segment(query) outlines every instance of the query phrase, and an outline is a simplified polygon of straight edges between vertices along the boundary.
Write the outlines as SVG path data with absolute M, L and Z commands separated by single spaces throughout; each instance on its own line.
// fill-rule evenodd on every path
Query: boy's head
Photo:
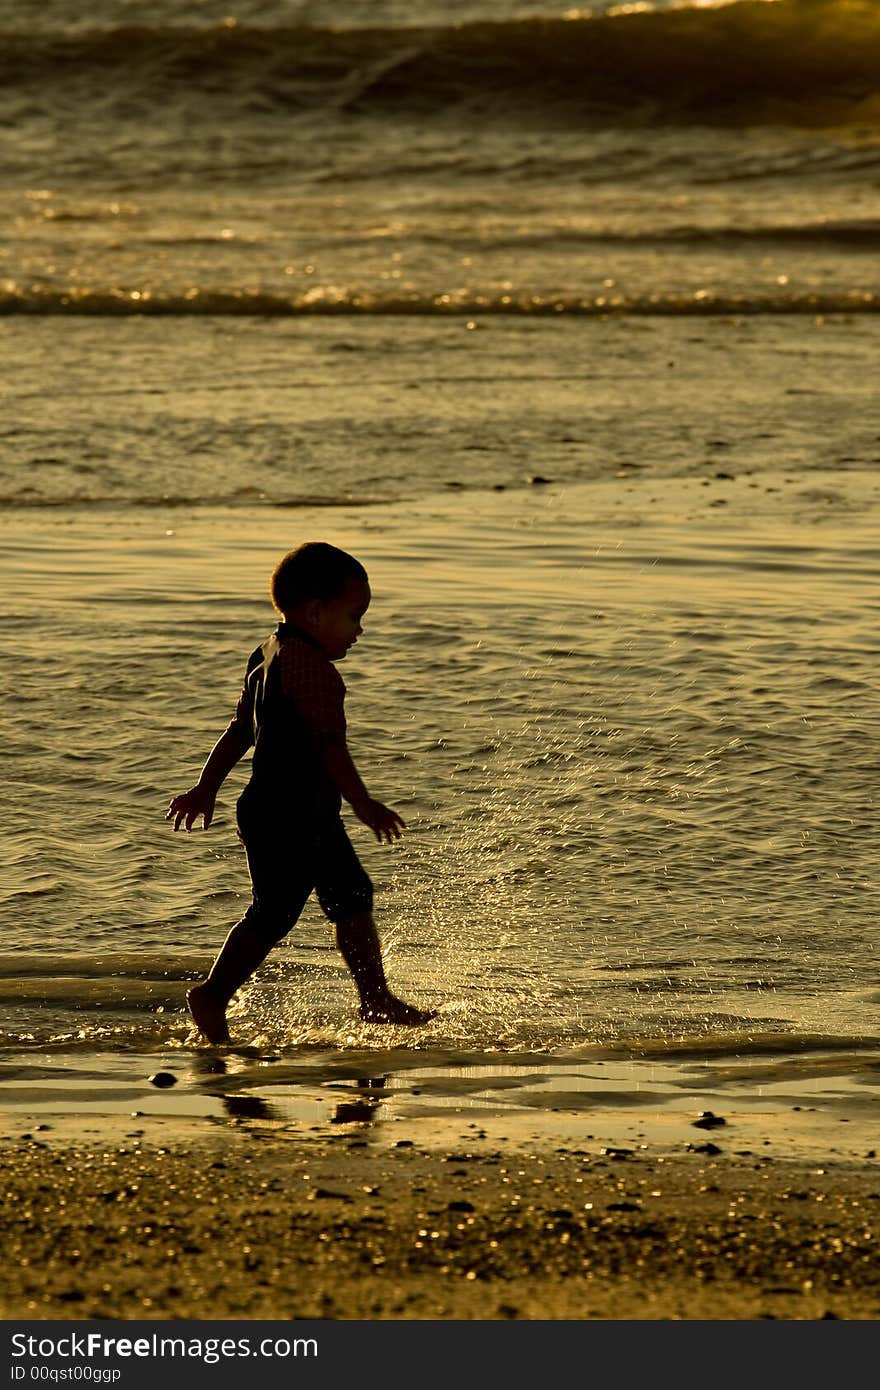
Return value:
M 361 631 L 360 622 L 371 600 L 367 574 L 360 562 L 343 550 L 323 542 L 309 542 L 285 555 L 272 574 L 270 588 L 273 604 L 284 617 L 309 633 L 332 661 L 342 659 Z

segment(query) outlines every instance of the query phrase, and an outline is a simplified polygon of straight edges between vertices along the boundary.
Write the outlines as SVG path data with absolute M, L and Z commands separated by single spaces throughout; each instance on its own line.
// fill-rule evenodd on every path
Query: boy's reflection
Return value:
M 331 1124 L 372 1124 L 383 1099 L 388 1076 L 357 1078 L 355 1084 L 359 1093 L 358 1098 L 339 1102 L 330 1120 Z M 280 1120 L 284 1118 L 276 1105 L 259 1097 L 239 1093 L 213 1092 L 221 1101 L 229 1117 L 264 1120 Z M 206 1079 L 229 1074 L 225 1059 L 216 1055 L 207 1055 L 195 1059 L 195 1070 L 203 1073 Z
M 251 1119 L 270 1120 L 280 1118 L 275 1107 L 258 1097 L 239 1094 L 223 1094 L 221 1098 L 225 1109 L 231 1117 Z
M 382 1092 L 386 1084 L 387 1077 L 383 1076 L 376 1078 L 358 1078 L 356 1083 L 358 1090 L 364 1094 L 356 1100 L 341 1102 L 337 1105 L 335 1115 L 330 1122 L 335 1124 L 358 1123 L 372 1123 L 383 1098 Z

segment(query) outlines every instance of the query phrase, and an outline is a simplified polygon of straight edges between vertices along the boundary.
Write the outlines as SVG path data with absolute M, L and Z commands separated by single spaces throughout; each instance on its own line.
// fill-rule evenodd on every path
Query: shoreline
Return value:
M 873 1319 L 880 1316 L 880 1263 L 876 1258 L 880 1171 L 872 1144 L 873 1098 L 863 1075 L 831 1100 L 836 1082 L 824 1079 L 814 1105 L 716 1087 L 670 1097 L 616 1090 L 621 1064 L 608 1062 L 608 1097 L 584 1096 L 580 1109 L 555 1081 L 541 1096 L 526 1083 L 489 1094 L 457 1089 L 452 1067 L 427 1096 L 415 1081 L 387 1100 L 377 1079 L 332 1076 L 276 1087 L 288 1106 L 271 1105 L 271 1085 L 221 1087 L 225 1066 L 272 1063 L 204 1048 L 200 1064 L 215 1070 L 226 1105 L 221 1113 L 196 1113 L 203 1094 L 181 1082 L 165 1091 L 145 1081 L 147 1067 L 176 1064 L 171 1055 L 122 1058 L 129 1076 L 139 1075 L 142 1100 L 135 1105 L 121 1083 L 101 1101 L 100 1083 L 85 1073 L 66 1101 L 45 1097 L 3 1109 L 0 1145 L 7 1195 L 1 1222 L 5 1249 L 0 1314 L 6 1320 L 90 1319 L 625 1320 Z M 674 1069 L 647 1062 L 659 1085 Z M 719 1123 L 702 1124 L 699 1110 L 711 1110 Z
M 710 1004 L 736 1035 L 722 1056 L 693 1050 L 629 1063 L 609 1051 L 575 1059 L 475 1052 L 454 1017 L 456 1051 L 367 1048 L 331 1023 L 326 1066 L 314 1051 L 174 1048 L 96 1053 L 24 1047 L 4 1055 L 0 1091 L 0 1145 L 7 1193 L 2 1220 L 6 1250 L 0 1312 L 3 1318 L 653 1319 L 873 1319 L 880 1315 L 876 1246 L 880 1176 L 875 1155 L 876 1039 L 863 1038 L 874 995 L 864 983 L 832 1001 L 811 985 L 768 993 L 759 955 L 752 989 Z M 594 523 L 589 560 L 610 621 L 630 611 L 646 579 L 674 612 L 691 613 L 697 576 L 736 586 L 757 621 L 768 608 L 765 556 L 774 564 L 774 605 L 804 603 L 803 577 L 848 613 L 853 577 L 865 583 L 873 570 L 877 483 L 866 470 L 728 476 L 711 463 L 705 476 L 640 483 L 631 476 L 524 491 L 396 503 L 366 525 L 355 507 L 334 515 L 334 534 L 344 543 L 356 532 L 381 560 L 391 594 L 404 592 L 412 557 L 394 548 L 382 528 L 416 515 L 433 591 L 461 602 L 470 583 L 449 540 L 449 517 L 476 508 L 502 539 L 489 596 L 499 611 L 520 586 L 523 557 L 535 566 L 534 605 L 566 592 L 583 547 L 577 516 L 589 506 Z M 239 529 L 229 578 L 245 592 L 267 543 L 266 512 L 219 509 L 195 515 L 159 512 L 126 517 L 123 534 L 97 538 L 85 514 L 19 518 L 25 565 L 40 564 L 44 594 L 53 605 L 65 597 L 72 554 L 87 577 L 80 602 L 100 605 L 117 572 L 119 546 L 127 545 L 126 596 L 150 594 L 158 560 L 197 601 L 213 598 L 210 560 L 225 556 L 232 525 Z M 59 973 L 56 994 L 40 972 L 28 988 L 60 1010 L 74 999 L 64 1029 L 152 1022 L 150 1010 L 184 983 L 108 977 L 89 983 L 89 1013 L 82 1012 L 83 988 Z M 47 523 L 61 539 L 54 566 L 45 566 L 40 545 Z M 829 1016 L 850 1035 L 840 1049 L 818 1031 Z M 705 1000 L 684 979 L 680 995 L 691 1017 Z M 763 1029 L 796 1021 L 806 1035 L 779 1033 L 765 1046 Z M 149 944 L 167 954 L 167 931 L 158 912 Z M 178 1073 L 177 1085 L 161 1091 L 148 1082 L 159 1069 Z M 704 1109 L 722 1117 L 726 1125 L 706 1132 L 694 1124 Z M 105 1007 L 119 991 L 131 996 L 128 1013 Z M 20 1009 L 26 993 L 16 978 L 8 1003 Z M 659 993 L 658 1017 L 672 1011 L 673 994 Z M 670 541 L 657 568 L 658 534 Z

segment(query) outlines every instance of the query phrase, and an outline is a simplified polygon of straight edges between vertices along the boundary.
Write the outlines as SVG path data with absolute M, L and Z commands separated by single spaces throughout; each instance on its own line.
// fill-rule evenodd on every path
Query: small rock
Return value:
M 312 1200 L 328 1199 L 332 1200 L 349 1201 L 352 1199 L 348 1193 L 321 1188 L 317 1188 L 309 1195 Z
M 711 1129 L 726 1125 L 726 1120 L 722 1117 L 716 1115 L 711 1111 L 703 1111 L 697 1119 L 693 1122 L 693 1126 L 704 1129 Z
M 688 1144 L 686 1149 L 690 1152 L 713 1156 L 719 1154 L 723 1151 L 717 1146 L 710 1142 L 700 1145 L 692 1145 Z
M 528 483 L 533 486 L 547 485 L 551 483 L 553 480 L 541 475 L 533 475 L 528 478 Z
M 158 1088 L 170 1088 L 177 1084 L 177 1078 L 172 1072 L 160 1071 L 149 1077 L 150 1084 Z
M 475 1209 L 474 1205 L 468 1201 L 463 1200 L 454 1200 L 448 1203 L 448 1210 L 452 1212 L 473 1212 Z

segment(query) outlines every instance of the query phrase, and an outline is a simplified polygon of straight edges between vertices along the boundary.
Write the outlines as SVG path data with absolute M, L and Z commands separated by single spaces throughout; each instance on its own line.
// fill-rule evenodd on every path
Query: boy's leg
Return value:
M 360 997 L 360 1016 L 364 1021 L 405 1025 L 418 1025 L 426 1023 L 435 1017 L 435 1011 L 418 1009 L 396 998 L 389 989 L 385 975 L 379 939 L 371 911 L 352 914 L 336 922 L 336 936 L 338 947 L 355 981 Z
M 245 840 L 249 871 L 253 887 L 253 901 L 244 918 L 230 931 L 206 979 L 188 992 L 187 1002 L 192 1018 L 200 1032 L 213 1044 L 226 1043 L 229 1038 L 226 1011 L 233 996 L 261 965 L 273 947 L 296 922 L 312 890 L 312 882 L 290 868 L 290 841 L 267 835 L 254 837 L 249 834 Z
M 392 994 L 387 984 L 379 939 L 372 913 L 373 889 L 340 820 L 321 833 L 317 861 L 316 891 L 322 909 L 335 925 L 337 945 L 354 979 L 360 998 L 360 1016 L 365 1021 L 416 1025 L 425 1023 L 435 1016 L 435 1011 L 424 1011 L 404 1003 Z
M 214 1045 L 229 1041 L 226 1011 L 233 996 L 263 962 L 274 943 L 255 931 L 246 917 L 230 931 L 205 981 L 193 987 L 187 994 L 187 1003 L 194 1022 L 201 1033 Z

